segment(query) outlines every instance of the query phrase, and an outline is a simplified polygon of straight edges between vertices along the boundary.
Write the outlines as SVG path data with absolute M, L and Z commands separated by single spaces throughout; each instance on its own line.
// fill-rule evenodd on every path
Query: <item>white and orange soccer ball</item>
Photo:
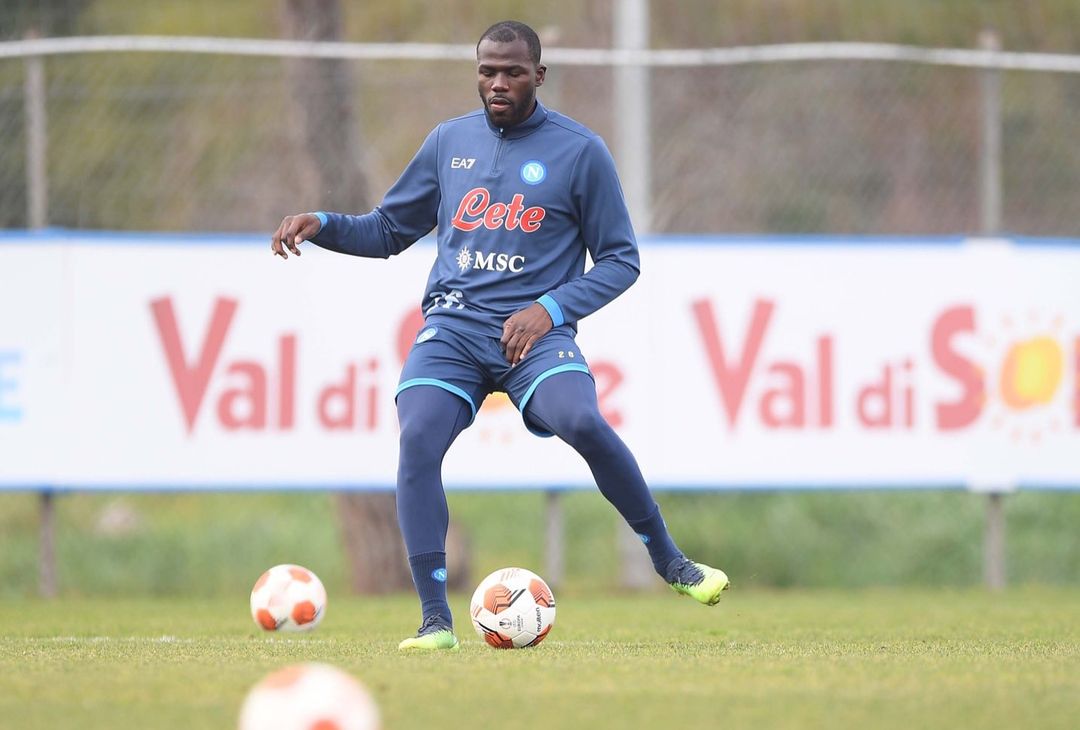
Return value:
M 555 617 L 555 602 L 553 594 L 546 582 L 536 574 L 521 568 L 505 568 L 492 573 L 480 583 L 473 595 L 471 605 L 471 614 L 473 625 L 479 636 L 491 646 L 504 649 L 533 647 L 544 640 L 552 628 Z
M 289 564 L 282 564 L 273 567 L 262 574 L 253 587 L 250 598 L 251 615 L 258 625 L 268 631 L 308 631 L 318 625 L 325 615 L 327 595 L 323 584 L 313 572 L 301 566 Z
M 239 730 L 377 730 L 380 726 L 377 706 L 365 686 L 345 672 L 327 664 L 310 663 L 288 666 L 267 676 L 250 690 L 245 699 L 240 713 Z

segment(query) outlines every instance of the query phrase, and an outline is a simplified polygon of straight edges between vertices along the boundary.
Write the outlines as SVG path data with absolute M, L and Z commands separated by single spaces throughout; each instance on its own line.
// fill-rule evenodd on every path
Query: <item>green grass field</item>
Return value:
M 371 687 L 389 729 L 511 726 L 517 728 L 837 727 L 912 728 L 1072 728 L 1080 714 L 1080 591 L 1073 588 L 1026 588 L 996 596 L 979 591 L 913 590 L 818 592 L 736 590 L 712 610 L 670 594 L 604 598 L 560 593 L 556 626 L 546 643 L 533 650 L 510 652 L 488 649 L 463 622 L 467 598 L 458 595 L 454 602 L 464 646 L 456 655 L 399 655 L 395 643 L 414 627 L 417 613 L 412 597 L 331 600 L 326 619 L 313 635 L 289 638 L 262 634 L 247 616 L 246 593 L 233 600 L 208 599 L 199 601 L 68 599 L 52 602 L 16 598 L 0 604 L 0 728 L 231 728 L 246 690 L 265 673 L 295 661 L 324 661 L 348 670 Z

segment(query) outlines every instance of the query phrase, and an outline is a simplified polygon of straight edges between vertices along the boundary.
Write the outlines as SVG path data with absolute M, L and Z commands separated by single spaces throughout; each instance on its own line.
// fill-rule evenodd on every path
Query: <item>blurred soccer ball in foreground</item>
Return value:
M 373 700 L 363 685 L 348 674 L 336 668 L 325 664 L 310 663 L 289 666 L 270 674 L 249 691 L 241 709 L 239 730 L 375 730 L 379 727 L 378 710 Z
M 269 631 L 307 631 L 318 625 L 324 616 L 327 598 L 324 586 L 316 575 L 304 567 L 288 564 L 281 564 L 273 567 L 263 573 L 253 587 L 250 598 L 251 614 L 258 625 Z
M 555 619 L 555 603 L 552 591 L 543 579 L 528 570 L 517 568 L 505 568 L 492 573 L 480 583 L 473 595 L 471 605 L 471 616 L 474 627 L 480 637 L 493 647 L 506 649 L 532 647 L 543 641 L 550 631 Z

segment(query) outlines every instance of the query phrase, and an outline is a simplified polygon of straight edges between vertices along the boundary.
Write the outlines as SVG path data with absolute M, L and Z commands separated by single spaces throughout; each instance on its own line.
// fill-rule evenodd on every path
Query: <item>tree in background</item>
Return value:
M 300 126 L 305 148 L 316 169 L 321 205 L 327 209 L 347 211 L 367 209 L 372 203 L 362 169 L 362 158 L 357 116 L 354 112 L 353 85 L 347 61 L 340 59 L 293 59 L 288 66 L 291 94 L 279 111 Z M 283 33 L 291 39 L 314 41 L 341 41 L 343 24 L 340 0 L 284 0 L 282 7 Z
M 305 149 L 314 168 L 321 209 L 345 211 L 367 210 L 373 203 L 363 172 L 360 135 L 354 107 L 353 85 L 347 61 L 336 59 L 296 59 L 289 64 L 290 95 L 280 111 L 300 126 Z M 395 494 L 341 492 L 336 497 L 352 588 L 359 593 L 388 593 L 411 587 L 411 577 L 397 523 Z M 317 41 L 340 41 L 344 24 L 340 0 L 282 0 L 282 22 L 284 35 L 294 39 Z M 456 529 L 449 538 L 450 550 L 459 561 L 466 554 Z M 467 570 L 458 566 L 450 572 L 459 580 L 468 580 Z

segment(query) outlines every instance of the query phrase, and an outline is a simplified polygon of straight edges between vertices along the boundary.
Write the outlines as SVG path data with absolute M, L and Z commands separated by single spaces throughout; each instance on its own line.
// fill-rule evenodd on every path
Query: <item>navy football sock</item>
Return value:
M 667 580 L 668 566 L 673 560 L 684 557 L 671 538 L 658 506 L 656 506 L 652 514 L 641 520 L 628 521 L 628 523 L 645 545 L 656 572 Z
M 416 589 L 421 601 L 424 619 L 437 614 L 451 626 L 451 614 L 446 598 L 446 573 L 445 542 L 449 517 L 441 476 L 442 461 L 451 443 L 470 422 L 472 410 L 463 399 L 438 387 L 424 385 L 408 388 L 399 394 L 397 400 L 400 429 L 400 448 L 397 491 L 397 508 L 399 525 L 406 547 Z
M 601 492 L 642 539 L 658 574 L 666 578 L 668 563 L 683 555 L 674 543 L 634 457 L 624 443 L 600 414 L 593 381 L 586 373 L 570 371 L 551 376 L 539 383 L 526 407 L 527 418 L 560 437 L 577 451 L 586 461 Z
M 409 561 L 414 583 L 421 602 L 423 619 L 434 615 L 440 617 L 448 627 L 452 627 L 451 613 L 447 600 L 446 582 L 447 576 L 445 552 L 431 552 L 409 557 Z

